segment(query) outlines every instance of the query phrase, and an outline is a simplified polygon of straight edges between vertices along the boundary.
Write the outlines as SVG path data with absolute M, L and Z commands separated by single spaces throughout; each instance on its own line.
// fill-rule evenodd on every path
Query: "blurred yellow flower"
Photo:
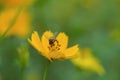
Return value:
M 75 57 L 76 57 L 76 53 L 78 50 L 78 45 L 73 46 L 69 48 L 67 48 L 68 42 L 68 37 L 62 32 L 61 32 L 58 34 L 57 35 L 52 33 L 51 31 L 47 31 L 43 33 L 45 34 L 43 34 L 41 39 L 40 39 L 38 34 L 35 30 L 33 34 L 32 33 L 31 41 L 29 38 L 28 40 L 30 44 L 40 52 L 41 52 L 41 54 L 50 60 L 61 59 L 69 59 Z
M 91 53 L 90 49 L 86 49 L 82 51 L 78 51 L 78 53 L 79 57 L 71 60 L 74 65 L 82 69 L 90 70 L 95 72 L 99 74 L 100 75 L 104 74 L 105 71 L 104 70 L 102 66 L 99 62 L 97 58 L 93 57 L 93 55 Z
M 2 0 L 1 3 L 6 6 L 11 7 L 15 7 L 23 5 L 29 5 L 33 3 L 33 0 Z
M 30 31 L 31 30 L 30 26 L 31 18 L 29 14 L 24 10 L 22 10 L 16 20 L 14 24 L 8 32 L 6 36 L 15 35 L 16 36 L 23 37 L 27 36 L 27 35 Z M 16 14 L 18 10 L 17 8 L 12 8 L 10 9 L 6 9 L 0 13 L 0 35 L 2 35 L 6 30 L 8 28 L 12 21 L 15 17 Z

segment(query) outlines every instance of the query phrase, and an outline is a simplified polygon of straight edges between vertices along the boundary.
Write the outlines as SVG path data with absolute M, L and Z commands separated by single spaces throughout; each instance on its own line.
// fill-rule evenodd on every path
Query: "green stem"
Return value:
M 2 35 L 1 37 L 0 35 L 0 42 L 3 41 L 6 35 L 10 29 L 11 29 L 18 17 L 23 8 L 23 6 L 21 6 L 19 10 L 18 8 L 18 11 L 17 11 L 15 16 L 6 30 Z
M 20 69 L 22 70 L 21 71 L 20 80 L 24 80 L 24 75 L 25 67 Z
M 47 72 L 48 72 L 48 68 L 50 64 L 50 61 L 49 61 L 46 66 L 43 77 L 43 80 L 46 80 Z

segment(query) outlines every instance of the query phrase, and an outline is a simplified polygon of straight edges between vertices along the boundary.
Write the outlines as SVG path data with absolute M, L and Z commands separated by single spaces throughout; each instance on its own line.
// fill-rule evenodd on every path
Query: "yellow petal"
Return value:
M 49 40 L 51 36 L 52 38 L 53 34 L 51 31 L 47 31 L 43 34 L 42 39 L 42 44 L 47 54 L 48 53 L 49 53 L 48 45 L 49 47 Z
M 71 60 L 73 63 L 75 65 L 80 68 L 93 71 L 99 74 L 100 75 L 104 74 L 104 72 L 105 72 L 103 67 L 102 66 L 99 62 L 97 58 L 93 57 L 93 55 L 89 52 L 90 50 L 89 49 L 85 49 L 84 51 L 78 53 L 80 54 L 79 57 Z
M 37 32 L 35 30 L 34 33 L 32 35 L 31 39 L 32 40 L 28 39 L 29 43 L 31 43 L 31 45 L 33 45 L 35 49 L 36 49 L 40 52 L 42 52 L 40 53 L 44 56 L 48 56 L 46 52 L 45 54 L 45 51 L 42 45 L 41 41 Z
M 51 52 L 50 54 L 49 52 L 49 57 L 54 60 L 55 59 L 64 59 L 65 57 L 65 55 L 63 53 L 59 52 Z
M 61 45 L 60 50 L 62 52 L 67 48 L 68 42 L 68 36 L 67 36 L 63 33 L 61 31 L 61 34 L 60 32 L 56 38 L 60 45 Z
M 66 58 L 73 58 L 77 56 L 77 52 L 79 51 L 78 45 L 74 45 L 76 46 L 73 46 L 69 48 L 64 51 L 64 54 Z

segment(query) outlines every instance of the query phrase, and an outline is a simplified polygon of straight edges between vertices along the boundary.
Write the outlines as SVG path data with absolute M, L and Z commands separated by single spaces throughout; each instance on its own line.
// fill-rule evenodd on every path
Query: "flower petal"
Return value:
M 42 35 L 42 44 L 47 54 L 48 52 L 49 54 L 49 48 L 48 50 L 49 42 L 49 38 L 53 36 L 53 33 L 51 31 L 47 31 L 43 33 L 45 34 Z
M 49 57 L 54 60 L 55 59 L 64 59 L 65 57 L 65 55 L 63 53 L 59 52 L 51 52 L 50 54 L 49 52 Z
M 29 44 L 30 42 L 32 46 L 33 45 L 35 49 L 36 49 L 40 52 L 42 52 L 40 53 L 44 56 L 47 56 L 47 54 L 45 54 L 45 51 L 42 45 L 41 41 L 37 32 L 35 30 L 34 33 L 32 35 L 31 39 L 32 40 L 28 39 Z M 44 53 L 44 54 L 43 55 L 43 53 Z
M 56 39 L 59 43 L 61 45 L 60 48 L 61 53 L 62 52 L 67 48 L 68 42 L 68 36 L 67 36 L 62 32 L 60 32 L 56 38 Z
M 69 48 L 64 51 L 65 57 L 68 58 L 72 58 L 77 57 L 78 53 L 77 53 L 79 50 L 78 45 L 76 45 L 74 46 Z
M 78 52 L 79 56 L 77 58 L 73 59 L 71 59 L 72 63 L 79 68 L 82 69 L 90 70 L 96 72 L 100 75 L 103 75 L 105 72 L 103 66 L 102 66 L 97 58 L 93 56 L 90 50 L 91 49 L 83 49 L 85 50 L 81 51 Z

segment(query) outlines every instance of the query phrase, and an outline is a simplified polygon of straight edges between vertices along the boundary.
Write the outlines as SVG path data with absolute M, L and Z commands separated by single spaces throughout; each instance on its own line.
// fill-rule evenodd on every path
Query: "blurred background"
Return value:
M 120 0 L 34 0 L 36 1 L 30 0 L 21 0 L 21 2 L 16 0 L 0 0 L 0 15 L 6 10 L 13 8 L 24 3 L 24 4 L 28 5 L 27 6 L 25 10 L 27 13 L 28 18 L 26 19 L 30 18 L 28 22 L 29 24 L 30 29 L 27 35 L 23 37 L 16 35 L 18 31 L 17 30 L 23 26 L 21 22 L 19 22 L 19 28 L 17 26 L 12 32 L 11 30 L 11 34 L 7 36 L 4 40 L 0 42 L 0 80 L 38 80 L 42 80 L 44 70 L 46 63 L 47 65 L 47 60 L 42 56 L 39 53 L 39 52 L 30 45 L 27 40 L 31 35 L 34 30 L 38 31 L 40 35 L 47 30 L 50 30 L 54 32 L 65 32 L 69 37 L 69 45 L 67 46 L 71 46 L 78 43 L 80 48 L 87 48 L 91 49 L 93 55 L 98 59 L 105 70 L 105 74 L 101 76 L 94 72 L 86 70 L 76 68 L 69 60 L 63 60 L 61 61 L 57 60 L 52 63 L 51 64 L 49 68 L 47 76 L 47 80 L 120 80 L 120 26 Z M 2 22 L 0 24 L 0 35 L 2 35 L 2 31 L 3 27 L 1 26 Z M 9 17 L 4 17 L 3 20 L 0 16 L 0 21 L 4 21 Z M 21 79 L 21 74 L 23 78 L 24 79 Z M 7 14 L 10 15 L 10 13 Z

